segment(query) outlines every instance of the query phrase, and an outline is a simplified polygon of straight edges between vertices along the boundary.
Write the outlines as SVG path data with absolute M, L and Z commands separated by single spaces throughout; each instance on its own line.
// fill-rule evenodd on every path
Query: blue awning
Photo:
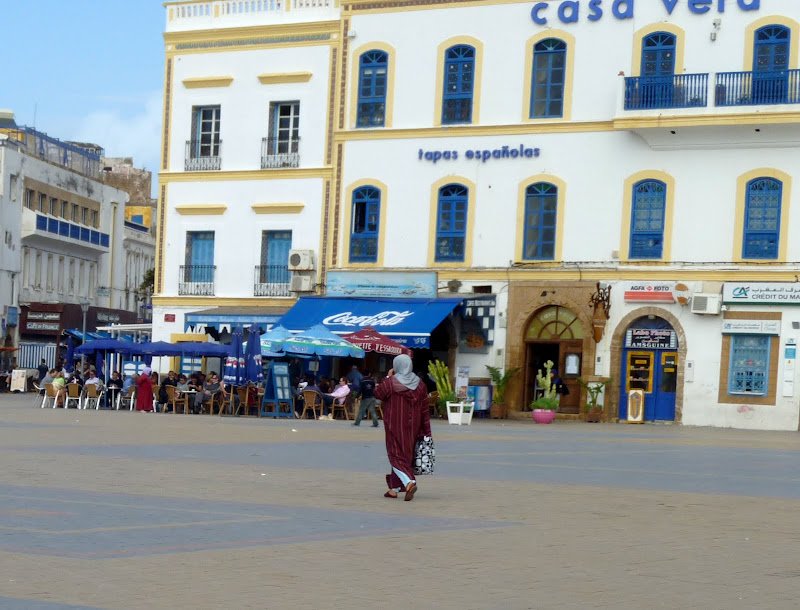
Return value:
M 218 307 L 212 309 L 185 314 L 185 331 L 190 332 L 202 332 L 208 328 L 213 328 L 217 331 L 225 331 L 232 332 L 238 325 L 245 329 L 255 324 L 263 331 L 270 329 L 286 312 L 286 308 L 268 307 L 250 308 L 228 307 Z
M 333 298 L 327 297 L 302 297 L 281 319 L 279 323 L 289 330 L 295 331 L 304 330 L 316 324 L 323 324 L 333 332 L 339 334 L 347 334 L 369 326 L 373 327 L 379 332 L 406 346 L 413 348 L 426 348 L 430 346 L 430 333 L 457 307 L 463 302 L 461 298 L 424 299 Z

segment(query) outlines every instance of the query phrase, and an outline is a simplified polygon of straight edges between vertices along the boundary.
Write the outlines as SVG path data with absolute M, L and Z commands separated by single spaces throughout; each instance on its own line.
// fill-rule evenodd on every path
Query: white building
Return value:
M 317 281 L 330 289 L 331 271 L 436 272 L 440 296 L 467 298 L 474 292 L 493 294 L 496 311 L 493 334 L 460 330 L 472 321 L 463 306 L 430 337 L 431 354 L 484 379 L 486 363 L 522 368 L 507 396 L 517 412 L 535 398 L 535 371 L 552 358 L 571 392 L 562 399 L 562 413 L 577 413 L 585 398 L 577 378 L 613 378 L 605 397 L 606 419 L 627 418 L 629 389 L 645 390 L 644 418 L 689 424 L 797 430 L 800 418 L 795 357 L 800 311 L 795 287 L 800 269 L 800 246 L 789 238 L 799 230 L 792 181 L 800 161 L 800 8 L 794 0 L 731 0 L 712 2 L 445 2 L 430 0 L 387 3 L 345 0 L 321 22 L 287 4 L 280 12 L 259 12 L 260 2 L 168 3 L 167 62 L 171 166 L 181 162 L 178 145 L 192 138 L 190 114 L 198 101 L 191 77 L 226 93 L 240 79 L 253 88 L 262 68 L 245 60 L 246 53 L 211 51 L 246 43 L 244 26 L 250 24 L 260 45 L 282 32 L 299 42 L 280 64 L 280 71 L 292 74 L 325 69 L 327 104 L 318 99 L 321 114 L 304 120 L 318 128 L 302 138 L 332 138 L 322 170 L 315 227 L 322 226 Z M 185 202 L 194 214 L 200 203 L 229 214 L 216 180 L 199 187 L 193 173 L 174 175 L 171 169 L 162 188 L 170 189 L 166 226 L 164 296 L 173 296 L 185 238 L 170 222 L 190 230 L 189 219 L 172 210 Z M 319 67 L 309 68 L 304 54 L 322 25 L 330 30 Z M 203 56 L 203 71 L 176 73 L 179 44 Z M 252 158 L 255 143 L 222 138 L 233 159 Z M 238 224 L 215 239 L 246 240 Z M 244 132 L 264 123 L 240 111 Z M 177 183 L 198 192 L 175 201 Z M 246 172 L 251 185 L 260 177 L 256 168 Z M 248 198 L 237 207 L 252 217 Z M 277 196 L 286 196 L 276 180 L 270 184 Z
M 65 330 L 81 328 L 83 319 L 80 303 L 88 303 L 87 332 L 107 324 L 136 322 L 140 304 L 129 298 L 131 291 L 141 283 L 143 272 L 128 273 L 127 258 L 134 254 L 142 263 L 142 267 L 153 266 L 155 240 L 149 228 L 125 221 L 126 192 L 102 184 L 99 179 L 101 168 L 99 156 L 82 148 L 55 139 L 29 128 L 15 126 L 11 113 L 5 113 L 0 132 L 0 200 L 4 241 L 0 254 L 0 267 L 3 273 L 0 308 L 3 313 L 4 342 L 19 349 L 15 354 L 21 367 L 36 368 L 43 357 L 54 367 L 56 351 Z

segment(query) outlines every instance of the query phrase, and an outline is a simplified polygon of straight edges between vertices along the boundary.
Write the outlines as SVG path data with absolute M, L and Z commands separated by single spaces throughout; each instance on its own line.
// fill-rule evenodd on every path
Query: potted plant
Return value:
M 536 378 L 539 385 L 543 391 L 543 395 L 531 403 L 532 417 L 537 424 L 549 424 L 554 420 L 559 403 L 557 389 L 551 381 L 550 373 L 554 365 L 552 361 L 548 360 L 545 364 L 545 375 L 542 375 L 542 369 L 538 370 Z
M 514 376 L 520 369 L 519 367 L 512 368 L 502 373 L 500 368 L 487 365 L 486 368 L 489 370 L 494 388 L 490 413 L 491 419 L 506 419 L 508 410 L 505 401 L 505 392 L 509 383 Z
M 437 387 L 438 399 L 436 407 L 438 415 L 443 418 L 447 413 L 447 402 L 457 402 L 456 395 L 451 384 L 449 368 L 441 361 L 435 360 L 429 363 L 428 371 L 431 377 L 435 382 Z
M 607 385 L 611 382 L 611 377 L 604 380 L 586 382 L 582 378 L 578 378 L 579 383 L 587 393 L 587 403 L 584 408 L 585 412 L 584 417 L 587 422 L 599 423 L 602 420 L 603 408 L 597 404 L 598 399 L 600 394 Z

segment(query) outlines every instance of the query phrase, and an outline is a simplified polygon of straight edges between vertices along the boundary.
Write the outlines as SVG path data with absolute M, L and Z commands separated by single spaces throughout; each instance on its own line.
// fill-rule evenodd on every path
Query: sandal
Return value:
M 407 487 L 405 492 L 405 496 L 404 500 L 407 501 L 411 501 L 413 498 L 417 490 L 417 485 L 414 483 L 409 483 L 410 487 Z
M 394 499 L 398 498 L 398 493 L 392 490 L 388 490 L 384 495 L 384 497 L 388 498 L 392 498 Z

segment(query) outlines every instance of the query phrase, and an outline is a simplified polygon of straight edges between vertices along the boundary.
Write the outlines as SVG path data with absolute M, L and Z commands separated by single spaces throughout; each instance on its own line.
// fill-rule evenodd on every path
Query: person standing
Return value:
M 353 365 L 351 371 L 347 374 L 345 378 L 350 386 L 351 390 L 355 390 L 359 388 L 363 376 L 359 370 L 357 365 Z
M 136 380 L 137 389 L 136 394 L 136 411 L 153 412 L 153 388 L 150 375 L 152 371 L 150 367 L 146 367 Z
M 43 358 L 38 368 L 38 379 L 41 384 L 45 383 L 43 381 L 48 374 L 49 370 L 46 364 L 46 360 Z
M 391 473 L 385 476 L 389 488 L 384 497 L 397 498 L 400 491 L 405 491 L 405 501 L 411 501 L 418 490 L 413 469 L 414 454 L 417 441 L 431 435 L 429 406 L 426 386 L 412 370 L 412 361 L 408 355 L 403 354 L 394 358 L 393 367 L 374 392 L 375 397 L 382 401 L 387 455 L 391 466 Z
M 378 427 L 378 422 L 375 407 L 376 400 L 374 393 L 376 385 L 375 381 L 371 375 L 371 371 L 365 370 L 359 385 L 359 392 L 361 399 L 360 407 L 353 426 L 358 426 L 368 410 L 373 423 L 373 427 Z

